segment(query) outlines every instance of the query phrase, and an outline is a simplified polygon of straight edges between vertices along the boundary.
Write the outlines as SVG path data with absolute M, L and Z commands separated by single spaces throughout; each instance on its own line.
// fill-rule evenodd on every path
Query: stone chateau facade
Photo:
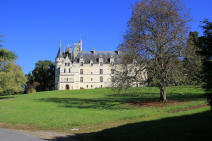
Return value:
M 119 62 L 119 57 L 118 59 L 119 51 L 96 51 L 94 48 L 93 51 L 83 51 L 82 48 L 82 41 L 81 39 L 79 43 L 74 43 L 74 51 L 72 51 L 72 48 L 69 44 L 65 51 L 66 52 L 62 52 L 61 46 L 60 46 L 56 59 L 55 80 L 55 89 L 59 90 L 72 89 L 89 89 L 96 88 L 111 87 L 112 78 L 115 70 L 114 69 L 113 64 L 115 64 Z

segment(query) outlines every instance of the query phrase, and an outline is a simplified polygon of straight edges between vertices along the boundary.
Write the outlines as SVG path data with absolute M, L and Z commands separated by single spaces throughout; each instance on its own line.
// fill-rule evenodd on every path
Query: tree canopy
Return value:
M 0 49 L 0 94 L 11 94 L 16 93 L 23 92 L 26 79 L 23 72 L 22 71 L 21 67 L 15 64 L 15 59 L 16 61 L 17 57 L 13 52 L 9 51 L 6 49 Z
M 32 82 L 37 82 L 40 84 L 38 85 L 37 85 L 36 89 L 37 91 L 54 90 L 55 71 L 55 64 L 52 62 L 48 60 L 41 60 L 36 63 L 35 68 L 32 72 L 32 76 L 30 76 L 31 82 L 34 81 Z
M 188 33 L 188 28 L 187 24 L 190 20 L 187 14 L 181 1 L 179 0 L 143 0 L 136 3 L 135 7 L 133 8 L 132 15 L 128 23 L 128 29 L 124 38 L 124 42 L 120 45 L 120 49 L 124 52 L 127 52 L 127 57 L 122 57 L 129 62 L 133 62 L 132 59 L 136 60 L 137 65 L 136 67 L 141 69 L 145 68 L 148 72 L 149 78 L 153 78 L 157 84 L 160 89 L 160 95 L 162 101 L 166 101 L 166 86 L 171 83 L 177 83 L 179 80 L 181 74 L 182 74 L 179 63 L 181 54 L 185 47 L 187 37 Z
M 204 85 L 203 85 L 207 93 L 207 95 L 209 102 L 211 105 L 212 107 L 212 22 L 208 21 L 209 20 L 204 20 L 203 23 L 203 27 L 202 25 L 203 31 L 204 29 L 203 36 L 201 38 L 201 50 L 200 52 L 203 57 L 203 69 L 202 67 L 203 79 Z
M 184 55 L 183 63 L 184 77 L 185 75 L 184 83 L 182 84 L 191 85 L 200 85 L 201 83 L 201 74 L 202 60 L 201 60 L 202 58 L 199 53 L 200 49 L 199 44 L 200 44 L 200 40 L 198 36 L 198 32 L 190 32 L 189 37 L 187 41 L 185 51 L 183 57 Z

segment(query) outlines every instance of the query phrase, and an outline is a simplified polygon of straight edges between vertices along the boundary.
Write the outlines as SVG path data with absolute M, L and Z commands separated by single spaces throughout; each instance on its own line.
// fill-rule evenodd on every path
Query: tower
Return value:
M 63 59 L 61 45 L 60 43 L 60 47 L 58 51 L 57 56 L 55 60 L 55 89 L 59 89 L 60 77 L 60 67 L 62 64 Z
M 79 43 L 74 43 L 74 57 L 75 59 L 78 55 L 81 50 L 82 52 L 82 41 L 81 39 Z

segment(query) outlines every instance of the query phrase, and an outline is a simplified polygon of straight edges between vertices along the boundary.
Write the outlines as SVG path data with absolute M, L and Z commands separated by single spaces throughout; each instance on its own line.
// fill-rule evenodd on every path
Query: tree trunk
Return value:
M 166 93 L 166 87 L 164 86 L 160 86 L 160 100 L 163 102 L 167 102 Z

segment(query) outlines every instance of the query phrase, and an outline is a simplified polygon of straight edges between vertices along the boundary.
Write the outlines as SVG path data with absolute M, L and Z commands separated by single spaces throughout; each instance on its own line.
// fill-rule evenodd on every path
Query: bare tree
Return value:
M 184 48 L 188 31 L 187 23 L 190 21 L 186 13 L 183 5 L 180 0 L 143 0 L 136 3 L 133 9 L 131 18 L 128 23 L 128 29 L 124 38 L 124 42 L 120 45 L 120 49 L 124 52 L 128 52 L 123 54 L 123 64 L 129 64 L 125 62 L 131 62 L 136 59 L 136 66 L 140 72 L 144 69 L 148 70 L 148 76 L 154 79 L 160 89 L 160 98 L 163 102 L 167 101 L 166 94 L 166 88 L 168 84 L 172 83 L 177 83 L 181 72 L 179 65 L 180 60 L 179 59 Z

